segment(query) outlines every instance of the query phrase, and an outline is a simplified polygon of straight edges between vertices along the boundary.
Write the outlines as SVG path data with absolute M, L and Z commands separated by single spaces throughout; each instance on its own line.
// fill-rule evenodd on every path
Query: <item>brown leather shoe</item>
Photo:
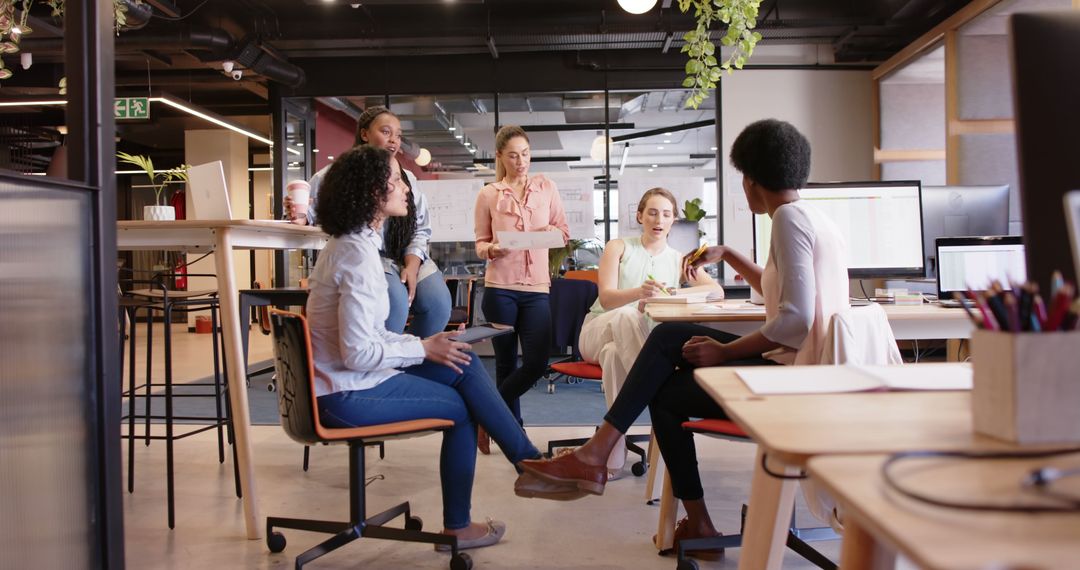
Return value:
M 516 495 L 525 498 L 536 498 L 565 501 L 580 499 L 587 494 L 579 489 L 575 484 L 562 484 L 552 483 L 526 472 L 521 474 L 515 482 L 514 489 Z
M 608 475 L 606 465 L 589 465 L 580 461 L 575 454 L 566 454 L 550 460 L 523 460 L 518 464 L 527 472 L 539 478 L 552 483 L 561 484 L 572 484 L 582 491 L 597 495 L 603 494 Z
M 477 438 L 477 447 L 481 454 L 490 455 L 490 438 L 486 432 L 482 427 L 478 427 Z
M 677 547 L 680 541 L 690 539 L 720 537 L 722 534 L 709 535 L 699 534 L 690 530 L 688 518 L 685 517 L 678 521 L 673 536 L 673 544 Z M 691 550 L 686 551 L 686 555 L 695 558 L 703 560 L 714 561 L 718 560 L 724 556 L 724 548 L 709 549 Z

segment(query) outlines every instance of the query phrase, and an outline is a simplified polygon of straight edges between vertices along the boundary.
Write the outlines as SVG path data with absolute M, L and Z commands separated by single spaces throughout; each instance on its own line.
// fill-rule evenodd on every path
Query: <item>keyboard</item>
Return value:
M 944 308 L 961 308 L 965 307 L 972 308 L 974 305 L 970 300 L 966 299 L 961 300 L 957 299 L 943 299 L 938 301 L 939 305 Z

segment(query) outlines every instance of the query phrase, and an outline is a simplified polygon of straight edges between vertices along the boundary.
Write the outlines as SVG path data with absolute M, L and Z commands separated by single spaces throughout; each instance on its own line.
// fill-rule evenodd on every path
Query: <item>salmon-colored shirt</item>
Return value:
M 511 186 L 501 181 L 484 186 L 477 197 L 475 213 L 476 254 L 482 258 L 489 259 L 489 250 L 498 243 L 496 231 L 542 231 L 549 228 L 562 232 L 564 244 L 569 237 L 569 231 L 562 202 L 554 182 L 541 174 L 527 179 L 524 196 L 520 204 L 515 200 Z M 485 285 L 491 287 L 546 292 L 550 284 L 548 265 L 548 249 L 543 248 L 526 250 L 509 250 L 508 254 L 498 259 L 488 261 L 485 276 Z

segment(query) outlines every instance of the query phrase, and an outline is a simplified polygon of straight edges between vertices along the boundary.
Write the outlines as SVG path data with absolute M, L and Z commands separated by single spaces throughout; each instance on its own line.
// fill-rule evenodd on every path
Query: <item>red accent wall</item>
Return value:
M 331 163 L 329 156 L 336 157 L 353 146 L 355 136 L 356 122 L 346 114 L 316 102 L 315 144 L 319 152 L 315 154 L 315 166 L 312 172 L 316 172 Z

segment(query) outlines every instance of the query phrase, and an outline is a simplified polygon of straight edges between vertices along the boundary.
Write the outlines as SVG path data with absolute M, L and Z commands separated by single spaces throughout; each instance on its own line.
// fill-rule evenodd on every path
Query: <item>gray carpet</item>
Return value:
M 547 393 L 548 381 L 543 379 L 521 398 L 522 415 L 526 426 L 562 426 L 595 425 L 601 422 L 606 410 L 605 400 L 599 382 L 587 381 L 569 384 L 562 378 L 555 384 L 555 394 Z M 272 373 L 267 373 L 251 379 L 248 394 L 251 422 L 255 425 L 277 425 L 278 419 L 276 394 L 266 389 L 271 382 Z M 185 397 L 175 399 L 174 414 L 178 416 L 214 416 L 214 406 L 212 398 L 193 398 Z M 208 387 L 189 387 L 178 383 L 175 389 L 176 394 L 191 393 L 197 390 L 201 393 L 209 392 Z M 490 357 L 481 357 L 490 376 L 494 377 L 494 359 Z M 155 414 L 161 414 L 164 410 L 162 400 L 158 397 L 153 404 Z M 647 425 L 649 421 L 647 409 L 634 425 Z M 270 365 L 270 360 L 251 364 L 251 369 L 255 370 Z M 137 414 L 143 410 L 142 397 L 136 401 Z M 200 382 L 213 381 L 211 377 L 195 381 Z M 123 411 L 127 412 L 126 400 Z

